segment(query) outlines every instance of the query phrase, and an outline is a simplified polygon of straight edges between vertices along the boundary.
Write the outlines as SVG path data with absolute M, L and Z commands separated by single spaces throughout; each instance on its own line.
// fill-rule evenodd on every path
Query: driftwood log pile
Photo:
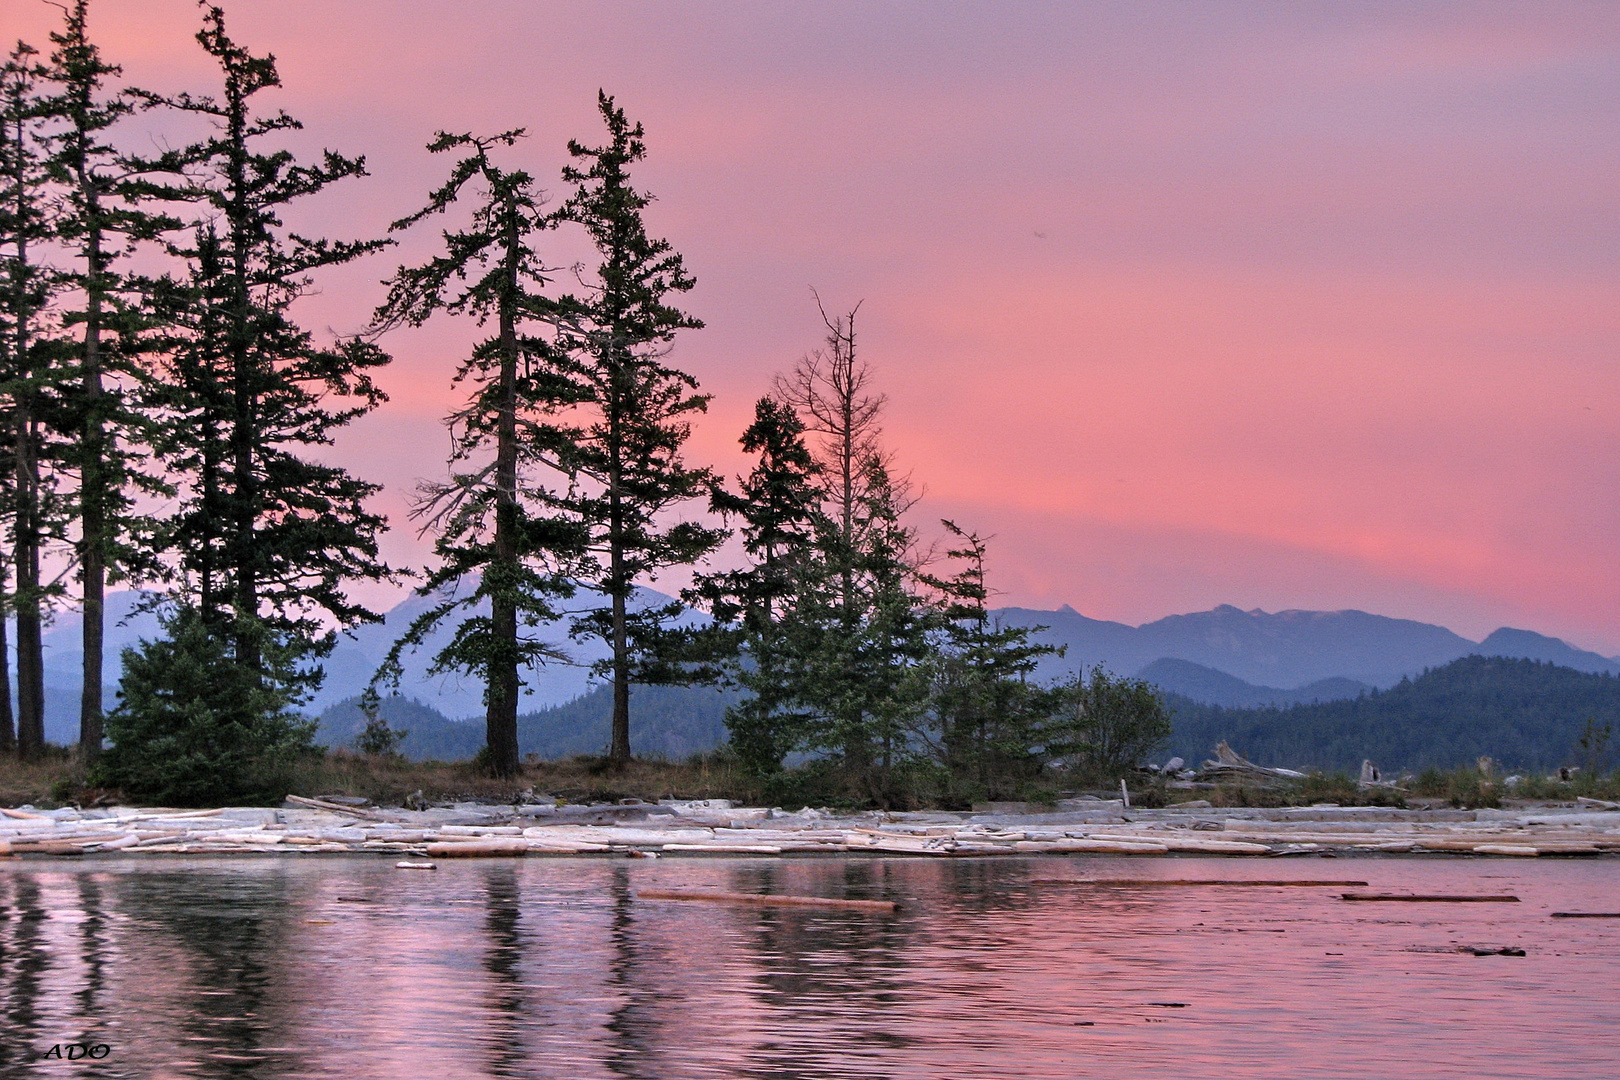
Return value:
M 0 808 L 0 855 L 160 855 L 371 853 L 432 859 L 532 855 L 637 855 L 641 856 L 849 854 L 930 857 L 1060 854 L 1279 856 L 1316 853 L 1440 853 L 1511 857 L 1620 854 L 1620 811 L 1577 805 L 1470 811 L 1321 806 L 1283 809 L 1224 809 L 1196 803 L 1162 809 L 1126 809 L 1120 800 L 1064 800 L 1054 812 L 1026 813 L 1024 807 L 998 807 L 999 812 L 836 813 L 740 807 L 716 800 L 584 806 L 459 804 L 423 810 L 383 809 L 292 797 L 282 808 L 228 808 L 183 811 L 126 808 L 41 810 Z

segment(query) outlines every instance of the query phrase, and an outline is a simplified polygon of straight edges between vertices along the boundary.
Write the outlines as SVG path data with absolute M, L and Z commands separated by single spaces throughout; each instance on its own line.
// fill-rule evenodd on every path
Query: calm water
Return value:
M 1620 861 L 1411 859 L 1264 860 L 1060 858 L 959 860 L 535 859 L 446 863 L 433 873 L 394 870 L 391 860 L 303 858 L 277 860 L 10 862 L 0 867 L 0 1076 L 453 1078 L 472 1077 L 1036 1078 L 1117 1077 L 1603 1077 L 1620 1075 L 1620 921 L 1551 919 L 1552 910 L 1620 910 Z M 1520 904 L 1350 904 L 1331 889 L 1094 887 L 1086 877 L 1348 877 L 1399 890 L 1518 894 Z M 690 886 L 901 899 L 899 916 L 634 900 L 634 889 Z M 95 1064 L 37 1059 L 54 1044 L 105 1043 L 109 1055 Z M 1526 958 L 1456 954 L 1455 944 L 1522 946 Z

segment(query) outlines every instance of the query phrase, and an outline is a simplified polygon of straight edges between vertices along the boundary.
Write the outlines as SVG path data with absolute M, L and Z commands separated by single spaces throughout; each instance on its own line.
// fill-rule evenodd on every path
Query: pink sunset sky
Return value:
M 312 199 L 301 227 L 369 237 L 417 205 L 445 167 L 422 149 L 436 130 L 530 129 L 517 156 L 542 178 L 556 179 L 569 136 L 596 141 L 595 92 L 603 86 L 648 127 L 651 227 L 684 254 L 699 283 L 688 305 L 709 327 L 681 338 L 672 357 L 716 396 L 690 456 L 733 473 L 744 466 L 735 441 L 772 376 L 819 342 L 813 285 L 832 308 L 861 307 L 861 346 L 889 396 L 888 441 L 925 490 L 919 525 L 947 517 L 990 535 L 998 601 L 1136 622 L 1219 604 L 1272 608 L 1355 608 L 1442 623 L 1475 639 L 1506 623 L 1620 654 L 1620 5 L 1587 3 L 649 4 L 259 0 L 225 4 L 233 37 L 278 59 L 286 89 L 273 100 L 307 124 L 297 147 L 366 155 L 373 175 Z M 398 360 L 382 379 L 393 400 L 336 448 L 357 472 L 385 483 L 392 559 L 419 566 L 426 551 L 403 521 L 414 479 L 442 474 L 450 371 L 472 329 L 446 324 L 384 340 Z M 90 30 L 136 85 L 210 92 L 215 76 L 192 37 L 200 16 L 189 0 L 94 0 Z M 309 325 L 355 331 L 381 296 L 378 279 L 431 246 L 424 232 L 397 251 L 323 278 L 304 310 Z M 41 43 L 60 13 L 40 0 L 0 0 L 5 35 Z

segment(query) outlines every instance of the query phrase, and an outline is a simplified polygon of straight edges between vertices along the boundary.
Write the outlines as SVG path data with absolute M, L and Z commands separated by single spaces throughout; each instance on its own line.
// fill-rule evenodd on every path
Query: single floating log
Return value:
M 1620 919 L 1620 912 L 1553 912 L 1550 917 L 1557 918 L 1602 919 Z
M 752 904 L 766 906 L 817 907 L 892 913 L 899 911 L 899 904 L 892 901 L 861 900 L 789 895 L 774 895 L 696 890 L 682 890 L 642 889 L 635 894 L 640 899 L 684 901 L 704 901 Z
M 1099 878 L 1082 880 L 1078 884 L 1131 887 L 1233 886 L 1268 887 L 1359 887 L 1368 885 L 1367 881 L 1345 880 L 1290 879 L 1269 880 L 1259 879 L 1129 879 Z
M 1519 902 L 1519 897 L 1512 895 L 1476 895 L 1344 893 L 1342 899 L 1348 901 L 1371 902 L 1436 902 L 1453 903 L 1486 902 Z

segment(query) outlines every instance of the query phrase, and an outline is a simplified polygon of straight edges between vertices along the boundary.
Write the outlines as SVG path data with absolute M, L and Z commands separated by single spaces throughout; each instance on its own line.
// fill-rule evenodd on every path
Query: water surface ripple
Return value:
M 1620 920 L 1553 920 L 1551 911 L 1620 909 L 1620 861 L 1381 858 L 1242 861 L 1192 858 L 785 859 L 525 859 L 446 863 L 433 873 L 395 870 L 390 860 L 309 857 L 299 859 L 16 861 L 0 866 L 0 1076 L 466 1078 L 478 1077 L 829 1080 L 836 1078 L 1118 1078 L 1180 1076 L 1268 1078 L 1602 1077 L 1620 1074 Z M 1364 878 L 1377 891 L 1518 894 L 1518 904 L 1356 904 L 1339 900 L 1341 889 L 1097 886 L 1102 878 Z M 637 888 L 713 888 L 900 900 L 899 915 L 637 900 Z M 96 1063 L 41 1059 L 53 1045 L 106 1044 L 108 1055 Z M 1523 947 L 1526 957 L 1472 955 L 1457 946 Z

